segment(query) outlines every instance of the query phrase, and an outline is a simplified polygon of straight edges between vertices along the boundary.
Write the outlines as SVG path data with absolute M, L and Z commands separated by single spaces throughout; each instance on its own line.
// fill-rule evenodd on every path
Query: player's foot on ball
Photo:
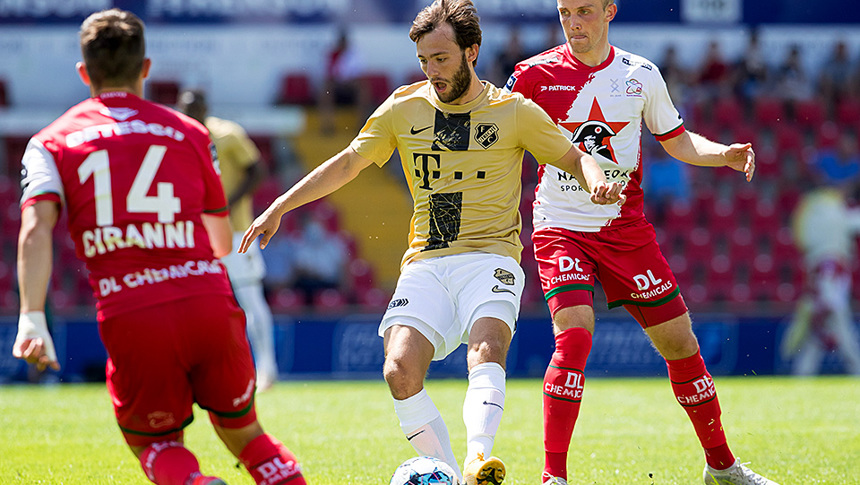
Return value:
M 463 478 L 466 485 L 500 485 L 504 480 L 506 473 L 505 465 L 498 457 L 491 457 L 485 460 L 482 454 L 478 454 L 478 456 L 467 464 L 464 468 Z
M 199 475 L 192 480 L 189 485 L 228 485 L 223 480 L 217 477 L 205 476 Z
M 736 459 L 735 463 L 727 469 L 723 470 L 717 470 L 706 464 L 703 475 L 705 485 L 778 485 L 778 484 L 754 472 L 741 463 L 739 459 Z
M 551 475 L 544 471 L 541 478 L 542 485 L 568 485 L 566 479 L 560 477 L 556 477 Z

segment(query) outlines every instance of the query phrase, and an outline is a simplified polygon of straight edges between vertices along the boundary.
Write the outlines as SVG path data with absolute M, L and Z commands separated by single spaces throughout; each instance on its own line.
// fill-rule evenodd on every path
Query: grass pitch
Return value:
M 723 410 L 723 420 L 732 450 L 755 470 L 782 484 L 860 484 L 860 381 L 846 377 L 803 379 L 760 377 L 723 377 L 715 379 Z M 0 388 L 0 484 L 149 484 L 118 432 L 104 384 L 83 385 L 9 386 Z M 386 385 L 381 381 L 341 382 L 282 382 L 257 398 L 258 413 L 265 429 L 286 443 L 298 456 L 311 485 L 386 484 L 396 466 L 415 454 L 400 431 Z M 589 379 L 569 459 L 570 484 L 700 484 L 704 459 L 690 422 L 674 400 L 667 379 Z M 508 464 L 507 485 L 538 484 L 542 463 L 541 382 L 536 380 L 512 380 L 508 382 L 505 413 L 493 452 Z M 199 457 L 203 473 L 221 476 L 230 484 L 253 484 L 250 478 L 217 439 L 204 412 L 195 409 L 196 421 L 187 429 L 186 444 Z M 455 452 L 462 458 L 465 452 L 465 432 L 460 412 L 467 381 L 463 380 L 428 380 L 427 389 L 448 424 Z

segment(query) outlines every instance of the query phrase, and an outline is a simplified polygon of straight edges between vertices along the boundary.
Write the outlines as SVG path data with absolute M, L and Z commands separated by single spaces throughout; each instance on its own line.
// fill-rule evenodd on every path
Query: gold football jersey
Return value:
M 260 154 L 257 148 L 241 126 L 234 122 L 217 118 L 209 115 L 204 121 L 218 154 L 222 185 L 227 198 L 233 193 L 242 181 L 249 166 L 260 160 Z M 237 201 L 231 209 L 229 218 L 233 231 L 244 231 L 253 221 L 252 197 L 248 194 Z
M 484 90 L 475 100 L 463 105 L 450 105 L 439 101 L 428 80 L 399 88 L 373 113 L 350 146 L 359 154 L 382 167 L 397 148 L 414 203 L 409 238 L 409 246 L 402 260 L 402 266 L 413 260 L 476 251 L 510 256 L 519 261 L 522 248 L 520 240 L 521 221 L 518 208 L 520 203 L 523 151 L 527 150 L 541 163 L 554 163 L 570 149 L 571 143 L 539 106 L 519 94 L 510 94 L 484 81 Z

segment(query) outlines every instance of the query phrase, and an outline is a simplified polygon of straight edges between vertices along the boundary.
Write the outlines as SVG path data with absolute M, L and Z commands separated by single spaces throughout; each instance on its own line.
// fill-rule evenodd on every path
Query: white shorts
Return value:
M 244 232 L 233 232 L 233 250 L 227 255 L 220 259 L 227 269 L 230 281 L 234 288 L 252 284 L 260 284 L 265 274 L 265 263 L 259 246 L 256 242 L 250 245 L 246 253 L 237 253 L 236 250 L 241 243 Z
M 514 258 L 486 253 L 467 253 L 414 261 L 403 268 L 390 304 L 382 319 L 378 332 L 381 337 L 392 325 L 402 325 L 415 328 L 433 344 L 435 349 L 433 360 L 442 360 L 462 343 L 466 343 L 473 324 L 478 318 L 491 317 L 504 321 L 514 333 L 520 306 L 520 300 L 524 285 L 524 272 Z

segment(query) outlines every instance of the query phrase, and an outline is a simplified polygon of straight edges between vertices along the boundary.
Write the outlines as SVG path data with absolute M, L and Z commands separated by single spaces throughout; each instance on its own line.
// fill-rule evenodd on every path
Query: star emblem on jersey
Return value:
M 617 164 L 610 138 L 614 136 L 630 122 L 611 122 L 606 120 L 596 97 L 594 98 L 587 121 L 562 122 L 558 123 L 572 133 L 572 141 L 578 145 L 580 149 L 594 156 L 598 155 Z

